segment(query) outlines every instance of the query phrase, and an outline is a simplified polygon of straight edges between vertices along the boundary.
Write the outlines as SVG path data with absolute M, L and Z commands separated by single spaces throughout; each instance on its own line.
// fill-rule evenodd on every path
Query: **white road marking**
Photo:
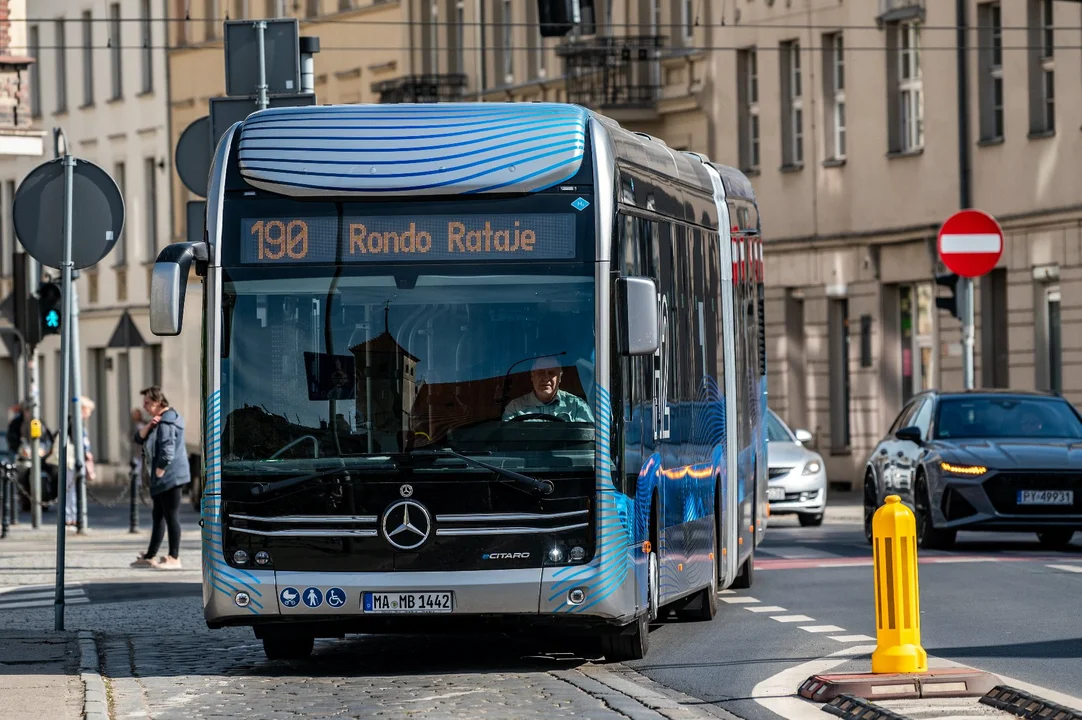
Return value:
M 781 623 L 804 622 L 814 622 L 814 618 L 804 615 L 788 615 L 784 616 L 773 616 L 770 618 Z
M 1082 573 L 1082 565 L 1047 565 L 1048 568 L 1069 572 L 1074 573 Z
M 730 595 L 735 594 L 735 591 L 731 589 L 724 589 L 726 590 L 721 590 L 717 593 L 720 595 Z
M 872 646 L 854 646 L 842 650 L 829 656 L 791 667 L 757 684 L 752 691 L 752 698 L 760 705 L 787 720 L 822 720 L 824 716 L 821 704 L 805 700 L 797 694 L 798 687 L 806 680 L 813 675 L 825 673 L 857 656 L 870 654 L 876 648 Z
M 814 626 L 801 626 L 800 629 L 811 633 L 844 632 L 845 632 L 845 629 L 835 625 L 818 625 Z
M 832 640 L 835 640 L 841 642 L 875 642 L 875 638 L 860 634 L 855 634 L 851 635 L 830 636 Z
M 745 607 L 746 610 L 757 613 L 778 612 L 786 612 L 785 608 L 778 606 L 757 606 L 753 607 Z
M 794 545 L 795 546 L 773 546 L 768 549 L 763 551 L 763 554 L 790 560 L 797 559 L 815 559 L 838 558 L 837 554 L 821 550 Z
M 755 598 L 743 596 L 737 596 L 733 597 L 725 597 L 720 599 L 724 602 L 731 604 L 738 604 L 759 603 L 760 601 Z

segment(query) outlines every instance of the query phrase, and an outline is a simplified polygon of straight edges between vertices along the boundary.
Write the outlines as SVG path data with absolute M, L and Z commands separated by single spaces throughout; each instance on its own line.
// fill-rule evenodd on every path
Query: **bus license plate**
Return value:
M 1073 505 L 1074 501 L 1073 491 L 1069 490 L 1018 490 L 1017 505 Z
M 362 597 L 363 611 L 367 613 L 402 614 L 417 613 L 450 613 L 453 609 L 453 593 L 449 591 L 437 592 L 365 592 Z

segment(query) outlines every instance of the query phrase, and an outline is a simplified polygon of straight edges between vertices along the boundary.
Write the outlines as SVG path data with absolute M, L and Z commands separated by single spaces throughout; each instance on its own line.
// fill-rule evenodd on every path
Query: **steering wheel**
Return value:
M 542 420 L 552 422 L 566 422 L 568 421 L 557 416 L 540 413 L 529 413 L 517 416 L 510 419 L 510 422 L 519 422 L 532 419 Z

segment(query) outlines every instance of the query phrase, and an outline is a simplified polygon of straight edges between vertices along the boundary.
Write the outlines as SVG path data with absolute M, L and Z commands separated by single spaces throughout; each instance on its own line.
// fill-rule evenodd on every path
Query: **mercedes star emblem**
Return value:
M 428 540 L 432 530 L 432 517 L 426 508 L 418 502 L 410 500 L 401 500 L 391 505 L 383 514 L 381 521 L 381 528 L 383 536 L 394 547 L 400 550 L 413 550 L 418 548 Z
M 410 498 L 413 494 L 413 489 L 412 485 L 408 484 L 403 484 L 400 488 L 400 495 L 404 498 Z

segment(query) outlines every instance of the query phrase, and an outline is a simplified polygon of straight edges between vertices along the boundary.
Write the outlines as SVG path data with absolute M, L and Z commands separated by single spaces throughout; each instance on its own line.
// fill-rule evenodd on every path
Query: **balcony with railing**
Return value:
M 662 61 L 668 50 L 663 36 L 634 36 L 604 37 L 598 36 L 568 42 L 557 48 L 557 55 L 563 58 L 568 102 L 597 109 L 620 121 L 649 120 L 657 117 L 657 106 L 662 97 Z
M 879 0 L 878 5 L 879 10 L 876 21 L 881 25 L 886 23 L 918 19 L 923 20 L 925 13 L 925 0 Z
M 467 83 L 467 76 L 463 74 L 426 74 L 422 75 L 411 75 L 373 83 L 372 91 L 379 94 L 379 103 L 420 103 L 453 102 L 462 100 Z

